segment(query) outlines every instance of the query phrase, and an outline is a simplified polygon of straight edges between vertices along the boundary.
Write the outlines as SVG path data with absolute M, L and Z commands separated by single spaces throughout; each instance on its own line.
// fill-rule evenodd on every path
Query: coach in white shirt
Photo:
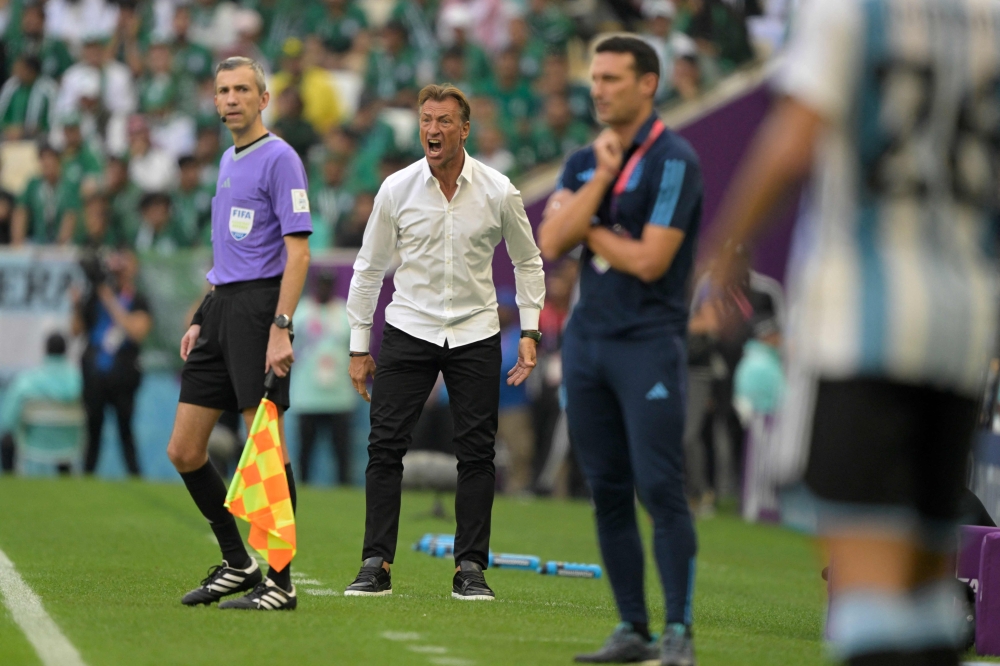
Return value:
M 495 480 L 494 443 L 497 427 L 501 360 L 499 324 L 492 266 L 495 245 L 503 238 L 513 262 L 522 330 L 518 364 L 509 372 L 508 383 L 521 384 L 535 365 L 539 315 L 545 294 L 542 262 L 518 191 L 505 176 L 470 157 L 463 147 L 470 131 L 470 108 L 464 93 L 452 86 L 429 85 L 421 91 L 418 102 L 420 138 L 426 157 L 387 178 L 379 189 L 355 265 L 347 304 L 351 330 L 350 375 L 358 392 L 371 403 L 371 427 L 366 483 L 367 511 L 362 570 L 344 594 L 351 597 L 392 594 L 389 570 L 396 548 L 404 455 L 410 443 L 412 430 L 440 371 L 448 389 L 453 416 L 458 470 L 453 597 L 464 599 L 493 599 L 482 572 L 487 566 Z M 369 352 L 370 330 L 383 278 L 396 250 L 400 255 L 392 303 L 386 309 L 386 325 L 379 353 L 378 373 Z M 375 376 L 371 397 L 365 387 L 368 376 Z

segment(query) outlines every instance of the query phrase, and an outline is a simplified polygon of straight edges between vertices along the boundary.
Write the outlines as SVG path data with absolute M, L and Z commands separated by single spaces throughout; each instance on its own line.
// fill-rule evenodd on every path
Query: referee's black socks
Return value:
M 203 467 L 191 472 L 180 473 L 191 496 L 202 513 L 209 522 L 221 549 L 223 558 L 231 567 L 243 569 L 249 566 L 251 562 L 244 545 L 234 517 L 224 506 L 227 493 L 227 485 L 209 460 Z M 294 490 L 292 496 L 294 505 Z
M 272 568 L 267 572 L 267 577 L 284 590 L 290 592 L 292 588 L 290 573 L 291 566 L 290 564 L 280 571 L 276 571 Z M 290 498 L 294 514 L 297 507 L 297 495 L 293 473 L 291 464 L 286 464 L 285 469 L 289 490 Z

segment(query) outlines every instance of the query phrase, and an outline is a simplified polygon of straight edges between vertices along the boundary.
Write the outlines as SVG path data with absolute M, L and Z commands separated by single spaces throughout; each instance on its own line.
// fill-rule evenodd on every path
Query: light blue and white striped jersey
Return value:
M 996 340 L 998 312 L 996 232 L 1000 147 L 1000 0 L 804 0 L 778 82 L 779 90 L 821 113 L 830 122 L 817 150 L 812 186 L 798 224 L 790 269 L 789 352 L 795 364 L 813 376 L 834 379 L 865 375 L 929 385 L 975 395 Z

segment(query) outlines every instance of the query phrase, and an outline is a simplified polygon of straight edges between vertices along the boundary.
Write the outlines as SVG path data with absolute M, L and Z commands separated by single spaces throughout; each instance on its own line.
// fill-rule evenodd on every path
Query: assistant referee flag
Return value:
M 296 552 L 296 532 L 295 519 L 281 450 L 278 426 L 278 412 L 275 403 L 264 396 L 257 411 L 235 475 L 228 491 L 225 505 L 232 514 L 251 523 L 249 543 L 265 558 L 272 569 L 280 572 L 290 563 Z

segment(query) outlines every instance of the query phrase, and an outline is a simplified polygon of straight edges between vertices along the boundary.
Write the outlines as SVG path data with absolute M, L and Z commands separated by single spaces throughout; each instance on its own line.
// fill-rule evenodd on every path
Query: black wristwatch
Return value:
M 536 343 L 540 344 L 542 337 L 542 333 L 537 330 L 522 330 L 520 336 L 522 338 L 529 338 L 533 339 Z
M 291 318 L 287 315 L 283 314 L 278 314 L 274 319 L 273 323 L 280 329 L 292 329 L 292 322 Z

